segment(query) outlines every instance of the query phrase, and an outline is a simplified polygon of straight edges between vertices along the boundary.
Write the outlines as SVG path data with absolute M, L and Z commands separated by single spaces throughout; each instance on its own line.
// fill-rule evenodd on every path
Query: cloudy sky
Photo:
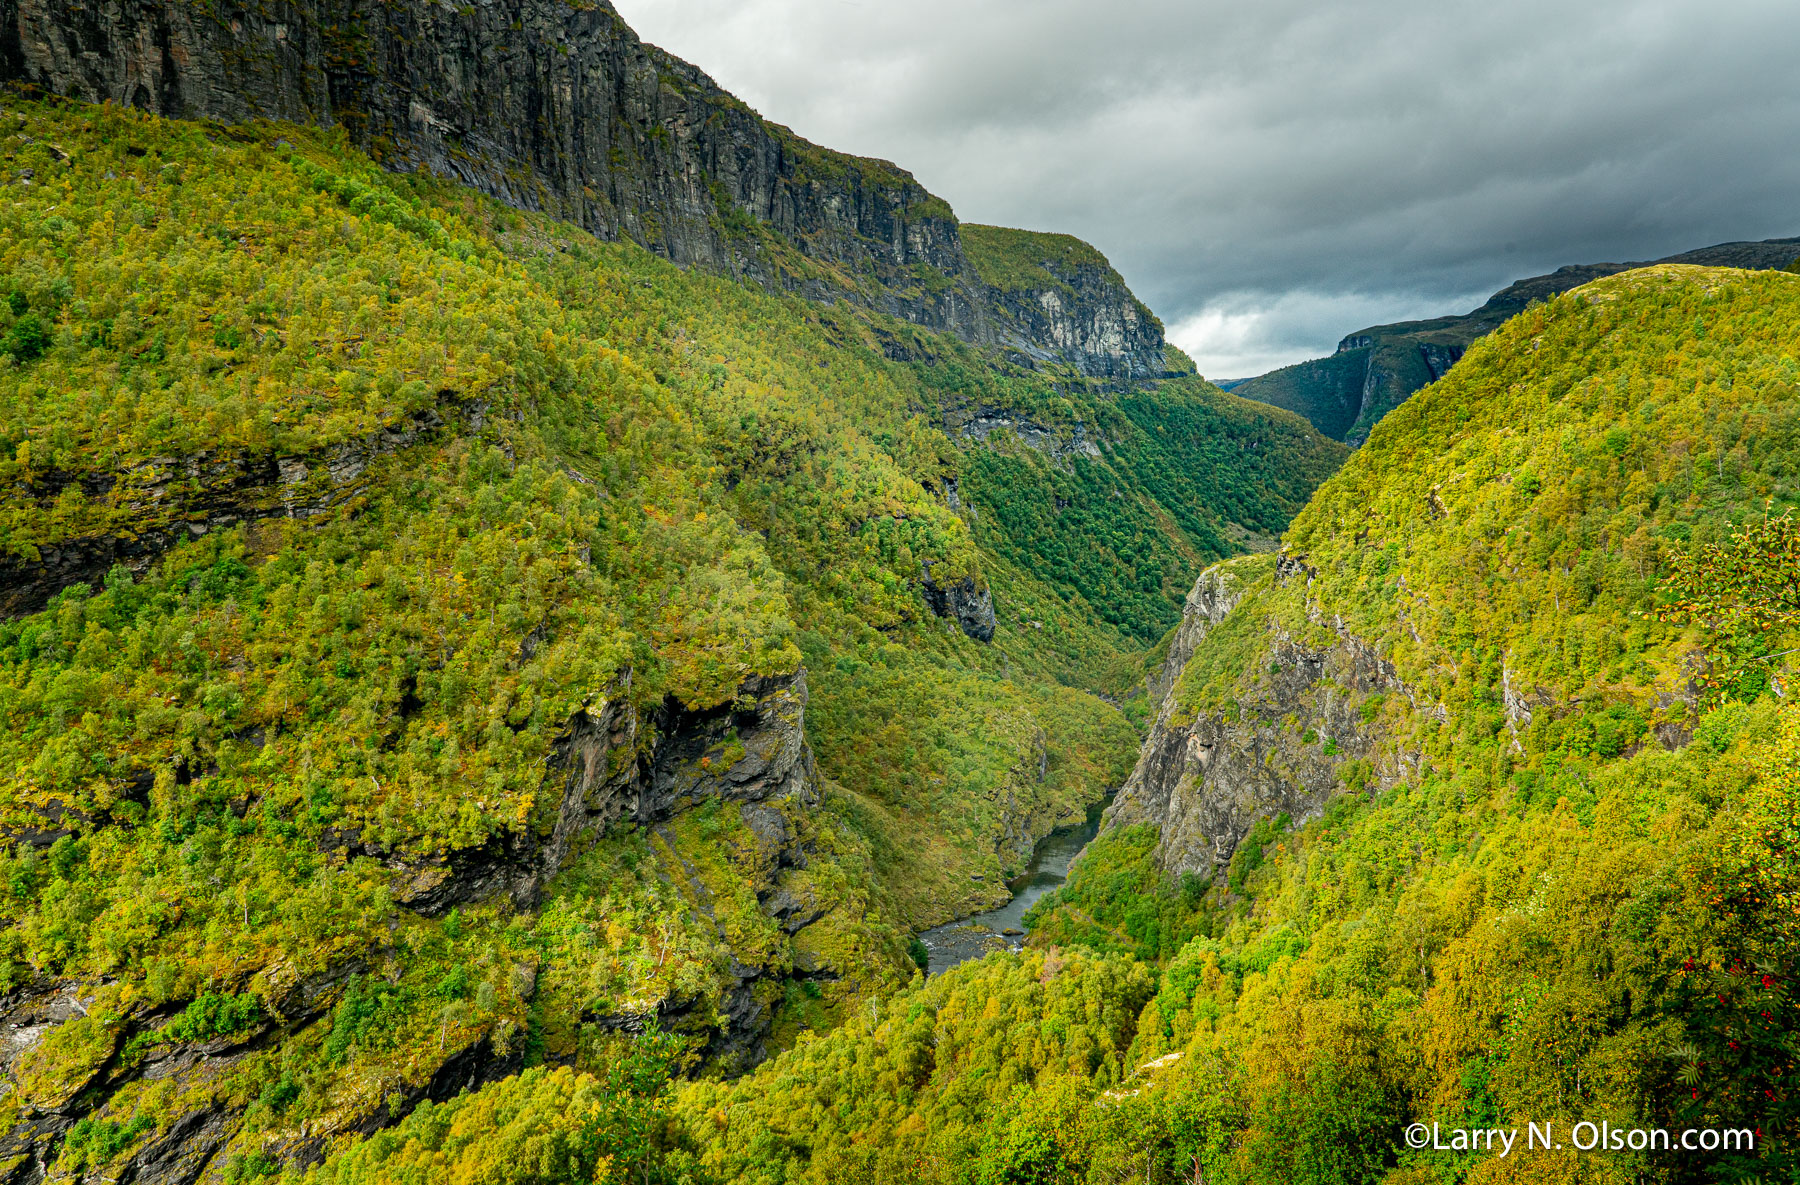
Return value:
M 994 0 L 614 0 L 644 38 L 694 62 L 764 114 L 827 146 L 900 162 L 969 220 L 1075 233 L 1102 248 L 1210 377 L 1239 378 L 1330 350 L 1341 335 L 1365 325 L 1471 308 L 1511 280 L 1573 262 L 1651 258 L 1721 241 L 1800 235 L 1800 6 L 1788 0 Z

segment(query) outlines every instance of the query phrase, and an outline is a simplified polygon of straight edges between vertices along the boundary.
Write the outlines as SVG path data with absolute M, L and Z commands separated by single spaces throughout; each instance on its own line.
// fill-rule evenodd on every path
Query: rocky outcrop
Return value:
M 979 642 L 991 642 L 998 624 L 991 589 L 968 576 L 942 583 L 930 575 L 929 568 L 920 588 L 928 608 L 940 618 L 953 619 L 965 635 Z
M 608 696 L 573 715 L 553 747 L 538 826 L 527 833 L 501 832 L 479 846 L 419 857 L 364 843 L 360 827 L 328 828 L 320 846 L 346 859 L 370 858 L 389 869 L 394 903 L 426 916 L 439 917 L 454 908 L 506 896 L 518 910 L 535 907 L 546 884 L 594 841 L 622 823 L 650 828 L 713 798 L 739 803 L 745 810 L 777 799 L 809 811 L 820 803 L 813 758 L 804 730 L 807 679 L 803 668 L 789 675 L 750 678 L 732 701 L 709 710 L 691 711 L 672 699 L 647 712 L 632 701 L 628 673 Z
M 1015 300 L 974 275 L 952 210 L 893 164 L 830 152 L 760 118 L 697 68 L 639 40 L 607 0 L 488 0 L 459 4 L 414 0 L 226 0 L 202 6 L 173 0 L 0 0 L 0 78 L 87 101 L 125 104 L 169 117 L 237 123 L 257 119 L 337 126 L 387 168 L 448 176 L 518 207 L 546 212 L 608 238 L 628 238 L 682 265 L 697 265 L 823 300 L 845 299 L 985 345 L 1008 341 L 1028 363 L 1054 358 L 1102 380 L 1137 380 L 1162 369 L 1162 328 L 1106 268 L 1057 293 Z M 825 266 L 795 270 L 770 252 L 775 242 Z
M 64 1138 L 85 1119 L 124 1133 L 120 1157 L 107 1165 L 108 1179 L 148 1185 L 191 1185 L 199 1180 L 228 1180 L 224 1152 L 244 1130 L 244 1110 L 231 1077 L 249 1055 L 266 1049 L 324 1015 L 339 998 L 351 972 L 365 969 L 359 962 L 334 973 L 291 983 L 292 991 L 245 1032 L 199 1039 L 168 1037 L 173 1008 L 149 1008 L 139 998 L 107 1021 L 114 1038 L 65 1092 L 47 1098 L 40 1089 L 21 1101 L 14 1125 L 0 1137 L 0 1182 L 44 1181 L 57 1164 Z M 272 1149 L 275 1156 L 299 1166 L 321 1159 L 327 1135 L 350 1131 L 368 1134 L 404 1117 L 424 1101 L 442 1102 L 520 1069 L 519 1051 L 499 1048 L 484 1034 L 461 1048 L 451 1048 L 428 1076 L 417 1082 L 397 1082 L 363 1114 L 339 1113 L 302 1145 Z M 93 989 L 65 981 L 39 981 L 0 998 L 0 1070 L 15 1078 L 22 1060 L 63 1024 L 92 1024 L 102 1007 Z M 108 1101 L 140 1083 L 177 1086 L 181 1109 L 140 1131 L 126 1125 L 131 1113 L 108 1115 Z M 127 1036 L 149 1042 L 134 1053 Z
M 602 701 L 577 714 L 555 746 L 550 783 L 562 786 L 553 821 L 534 858 L 520 865 L 514 900 L 533 895 L 573 858 L 609 830 L 624 823 L 657 830 L 678 862 L 669 872 L 684 879 L 699 912 L 718 926 L 721 944 L 731 946 L 725 919 L 718 916 L 703 877 L 680 859 L 678 845 L 659 826 L 710 799 L 733 803 L 755 850 L 742 861 L 762 911 L 791 938 L 819 920 L 827 910 L 791 873 L 809 866 L 808 838 L 797 823 L 820 805 L 821 792 L 805 730 L 806 676 L 803 668 L 789 675 L 750 678 L 731 703 L 696 712 L 670 700 L 646 715 L 630 704 L 628 680 Z M 830 969 L 743 962 L 733 956 L 716 1012 L 697 1009 L 697 1000 L 666 1000 L 657 1018 L 666 1028 L 685 1024 L 708 1034 L 704 1055 L 710 1065 L 726 1073 L 744 1073 L 762 1060 L 774 1013 L 767 999 L 780 996 L 779 981 L 793 971 L 805 974 Z M 645 1022 L 642 1017 L 589 1017 L 603 1026 L 630 1029 Z
M 1121 387 L 1192 371 L 1184 356 L 1166 345 L 1162 323 L 1133 294 L 1107 260 L 1091 246 L 1070 236 L 966 224 L 962 229 L 969 260 L 984 287 L 989 314 L 984 320 L 983 339 L 1017 363 L 1034 368 L 1065 369 Z
M 256 118 L 341 127 L 391 169 L 423 170 L 456 179 L 517 206 L 547 211 L 610 238 L 629 237 L 679 262 L 739 271 L 757 268 L 753 239 L 732 228 L 733 210 L 760 220 L 807 252 L 840 264 L 902 269 L 919 264 L 955 271 L 960 255 L 955 222 L 946 206 L 893 166 L 827 153 L 762 120 L 697 69 L 638 40 L 607 0 L 450 4 L 372 0 L 286 0 L 198 5 L 158 0 L 106 4 L 93 0 L 0 0 L 7 36 L 0 69 L 54 93 L 130 105 L 176 118 L 242 122 Z M 946 323 L 950 310 L 919 308 Z
M 946 409 L 944 420 L 946 434 L 961 441 L 987 444 L 997 434 L 1008 434 L 1018 442 L 1060 462 L 1078 455 L 1098 461 L 1103 455 L 1099 442 L 1089 434 L 1087 426 L 1078 421 L 1063 429 L 1039 422 L 1009 409 L 976 403 Z
M 804 668 L 787 676 L 755 677 L 746 682 L 733 702 L 705 711 L 690 711 L 671 700 L 645 720 L 624 697 L 629 687 L 576 715 L 556 745 L 552 776 L 562 778 L 562 790 L 551 831 L 537 860 L 539 879 L 552 877 L 582 845 L 624 821 L 650 827 L 713 797 L 737 803 L 769 833 L 768 813 L 748 810 L 771 800 L 790 800 L 809 810 L 819 803 L 819 789 L 804 726 L 807 686 Z
M 395 903 L 428 916 L 506 896 L 514 909 L 531 909 L 549 880 L 611 828 L 629 824 L 654 830 L 708 800 L 735 802 L 753 846 L 754 889 L 761 908 L 789 936 L 798 935 L 828 912 L 810 885 L 793 874 L 810 864 L 809 839 L 797 821 L 818 807 L 821 793 L 804 730 L 805 672 L 747 679 L 734 699 L 712 710 L 690 710 L 671 700 L 646 710 L 632 701 L 629 677 L 571 720 L 554 749 L 545 783 L 546 811 L 526 834 L 506 833 L 479 847 L 421 858 L 368 845 L 355 826 L 327 832 L 321 845 L 338 859 L 373 859 L 387 868 Z M 109 1024 L 114 1036 L 87 1063 L 62 1072 L 53 1094 L 38 1088 L 10 1131 L 0 1135 L 0 1182 L 42 1180 L 69 1129 L 85 1117 L 105 1114 L 108 1100 L 136 1081 L 178 1080 L 189 1108 L 128 1152 L 118 1180 L 186 1185 L 220 1169 L 219 1158 L 243 1130 L 244 1107 L 229 1092 L 200 1089 L 223 1078 L 249 1052 L 278 1045 L 327 1015 L 356 976 L 372 973 L 369 956 L 349 955 L 305 976 L 284 964 L 261 967 L 247 984 L 261 1010 L 253 1027 L 229 1037 L 154 1043 L 134 1060 L 124 1053 L 132 1036 L 155 1033 L 175 1012 L 135 1002 Z M 727 1072 L 744 1072 L 760 1061 L 786 975 L 834 976 L 834 967 L 744 964 L 733 957 L 715 1008 L 707 998 L 663 1000 L 654 1019 L 704 1036 L 707 1064 Z M 521 1047 L 480 1033 L 386 1090 L 367 1112 L 336 1114 L 327 1133 L 370 1132 L 397 1121 L 426 1099 L 440 1101 L 518 1070 Z M 18 1083 L 20 1061 L 63 1024 L 88 1021 L 101 985 L 45 980 L 0 999 L 0 1075 Z M 702 878 L 677 856 L 671 874 L 688 878 L 701 914 L 712 916 Z M 309 1163 L 323 1154 L 323 1138 L 271 1153 L 291 1164 Z M 602 1027 L 641 1030 L 650 1016 L 584 1017 Z M 535 968 L 515 968 L 525 999 L 537 988 Z
M 1159 704 L 1164 704 L 1184 668 L 1212 628 L 1221 624 L 1243 596 L 1245 585 L 1239 571 L 1243 565 L 1219 564 L 1202 572 L 1184 601 L 1183 614 L 1162 664 L 1146 681 L 1147 692 Z
M 1108 828 L 1150 823 L 1161 833 L 1156 859 L 1167 872 L 1213 876 L 1227 865 L 1241 840 L 1259 820 L 1285 813 L 1297 821 L 1316 814 L 1337 793 L 1385 780 L 1375 761 L 1384 734 L 1375 714 L 1366 710 L 1375 696 L 1408 695 L 1390 664 L 1355 636 L 1339 631 L 1333 644 L 1319 648 L 1292 637 L 1270 618 L 1257 623 L 1267 633 L 1255 653 L 1255 690 L 1228 711 L 1184 712 L 1176 686 L 1180 671 L 1202 651 L 1208 635 L 1240 607 L 1256 571 L 1266 572 L 1266 557 L 1229 561 L 1201 574 L 1185 605 L 1184 620 L 1159 680 L 1169 688 L 1136 767 L 1105 816 Z M 1307 580 L 1303 564 L 1284 558 L 1274 580 Z
M 8 497 L 49 511 L 68 488 L 75 486 L 117 526 L 36 547 L 36 555 L 0 555 L 0 620 L 41 610 L 52 596 L 78 582 L 97 587 L 116 564 L 141 576 L 159 556 L 183 541 L 228 526 L 271 518 L 311 518 L 345 507 L 368 487 L 370 467 L 379 459 L 457 431 L 479 431 L 485 421 L 486 405 L 478 402 L 463 404 L 446 391 L 437 405 L 400 418 L 369 434 L 305 456 L 276 454 L 226 455 L 204 452 L 186 456 L 150 458 L 117 473 L 72 474 L 54 470 L 31 473 L 5 491 Z
M 1421 358 L 1431 376 L 1433 382 L 1442 378 L 1467 350 L 1459 345 L 1446 345 L 1435 343 L 1421 343 L 1418 348 Z

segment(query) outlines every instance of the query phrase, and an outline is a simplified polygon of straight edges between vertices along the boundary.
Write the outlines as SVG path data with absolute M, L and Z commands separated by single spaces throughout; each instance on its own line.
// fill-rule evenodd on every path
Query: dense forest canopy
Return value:
M 1189 376 L 1126 391 L 1026 368 L 853 306 L 813 304 L 690 270 L 438 181 L 382 173 L 330 132 L 167 122 L 116 107 L 13 102 L 0 120 L 9 181 L 0 215 L 0 569 L 8 599 L 0 636 L 3 988 L 30 1041 L 7 1057 L 7 1163 L 78 1175 L 166 1161 L 245 1179 L 307 1165 L 355 1135 L 411 1117 L 381 1149 L 431 1146 L 436 1172 L 504 1126 L 541 1180 L 587 1178 L 678 1151 L 668 1080 L 733 1072 L 867 1008 L 913 975 L 912 933 L 1001 898 L 1037 838 L 1095 805 L 1131 769 L 1146 648 L 1174 625 L 1190 572 L 1285 524 L 1344 453 L 1293 417 L 1235 400 Z M 391 1156 L 373 1145 L 326 1170 L 348 1181 Z M 456 1094 L 502 1078 L 504 1092 L 462 1111 Z
M 1200 644 L 1171 694 L 1168 718 L 1245 710 L 1267 695 L 1270 653 L 1309 630 L 1319 647 L 1378 637 L 1412 696 L 1367 696 L 1360 718 L 1381 737 L 1373 758 L 1341 762 L 1342 788 L 1316 819 L 1265 818 L 1212 880 L 1158 868 L 1153 828 L 1105 832 L 1036 912 L 1030 953 L 960 967 L 731 1084 L 686 1088 L 675 1106 L 703 1172 L 727 1180 L 1467 1182 L 1785 1180 L 1794 1170 L 1794 883 L 1800 823 L 1793 754 L 1800 718 L 1784 701 L 1792 648 L 1794 458 L 1784 425 L 1794 417 L 1797 277 L 1677 268 L 1623 275 L 1527 312 L 1474 351 L 1468 365 L 1394 413 L 1300 516 L 1287 538 L 1292 563 L 1246 560 L 1247 596 Z M 1755 1150 L 1604 1149 L 1590 1154 L 1407 1147 L 1405 1124 L 1478 1129 L 1589 1122 L 1620 1130 L 1755 1132 Z M 1532 692 L 1528 723 L 1509 689 Z

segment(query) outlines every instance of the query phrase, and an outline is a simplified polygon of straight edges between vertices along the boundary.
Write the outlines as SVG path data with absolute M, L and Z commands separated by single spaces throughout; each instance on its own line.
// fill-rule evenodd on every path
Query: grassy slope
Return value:
M 1433 371 L 1421 355 L 1422 347 L 1451 352 L 1464 349 L 1515 314 L 1576 287 L 1623 271 L 1649 267 L 1651 263 L 1567 265 L 1554 273 L 1518 280 L 1471 313 L 1372 327 L 1348 336 L 1371 338 L 1371 345 L 1329 357 L 1305 361 L 1235 384 L 1234 393 L 1296 411 L 1333 439 L 1365 440 L 1373 424 L 1432 380 Z M 1792 258 L 1798 239 L 1723 244 L 1674 255 L 1653 263 L 1793 271 L 1797 261 Z M 1371 406 L 1362 410 L 1365 377 L 1373 384 Z
M 987 1030 L 969 1031 L 951 1000 L 997 991 L 1016 963 L 996 956 L 894 1000 L 874 1036 L 846 1029 L 776 1061 L 729 1092 L 697 1091 L 680 1105 L 724 1178 L 828 1180 L 881 1164 L 929 1180 L 1023 1180 L 1050 1163 L 1072 1180 L 1189 1176 L 1197 1162 L 1210 1181 L 1514 1181 L 1737 1180 L 1744 1172 L 1791 1173 L 1792 947 L 1793 729 L 1767 701 L 1699 713 L 1684 694 L 1694 637 L 1646 618 L 1671 545 L 1718 536 L 1733 519 L 1794 503 L 1800 455 L 1792 430 L 1800 404 L 1800 278 L 1705 269 L 1661 268 L 1611 278 L 1524 314 L 1479 345 L 1451 377 L 1397 409 L 1297 520 L 1287 539 L 1318 576 L 1263 586 L 1201 645 L 1180 691 L 1191 711 L 1230 710 L 1234 683 L 1258 679 L 1257 641 L 1272 628 L 1330 644 L 1335 620 L 1391 657 L 1422 709 L 1387 702 L 1379 716 L 1397 753 L 1423 750 L 1425 769 L 1377 795 L 1346 795 L 1304 829 L 1255 833 L 1227 886 L 1162 886 L 1149 865 L 1154 836 L 1119 832 L 1078 865 L 1066 902 L 1113 906 L 1116 933 L 1093 944 L 1153 955 L 1130 911 L 1196 936 L 1159 967 L 1158 994 L 1136 1019 L 1125 1059 L 1095 1058 L 1123 1040 L 1106 1010 L 1136 1005 L 1118 974 L 1040 951 L 1022 969 L 1050 993 L 1087 995 L 1076 1027 L 1045 1001 L 1001 997 Z M 1459 1127 L 1604 1119 L 1616 1127 L 1761 1126 L 1775 1159 L 1757 1166 L 1727 1157 L 1405 1152 L 1396 1135 L 1412 1119 Z M 1503 721 L 1502 681 L 1546 693 L 1516 746 Z M 824 1106 L 812 1128 L 782 1118 Z
M 487 1042 L 596 1068 L 608 1063 L 606 1035 L 580 1018 L 697 1000 L 707 1022 L 733 955 L 755 954 L 777 973 L 804 953 L 851 974 L 785 1006 L 780 1033 L 819 1023 L 901 973 L 906 931 L 973 905 L 1021 856 L 1004 823 L 1040 832 L 1093 802 L 1128 771 L 1137 735 L 1119 712 L 1079 689 L 1125 687 L 1143 642 L 1172 618 L 1179 582 L 1163 577 L 1163 603 L 1126 597 L 1124 566 L 1045 576 L 1039 539 L 1072 549 L 1134 537 L 1194 565 L 1219 555 L 1226 513 L 1273 530 L 1338 459 L 1330 445 L 1207 389 L 1173 386 L 1154 397 L 1183 441 L 1220 423 L 1248 464 L 1210 482 L 1237 500 L 1214 510 L 1180 494 L 1180 456 L 1151 438 L 1144 413 L 990 368 L 956 342 L 935 340 L 929 367 L 885 359 L 874 318 L 755 293 L 442 186 L 385 176 L 325 136 L 288 129 L 220 131 L 79 106 L 24 106 L 0 124 L 9 166 L 36 174 L 0 201 L 0 486 L 0 553 L 27 561 L 71 540 L 185 525 L 220 490 L 189 459 L 249 467 L 300 457 L 317 494 L 338 451 L 429 412 L 447 427 L 370 464 L 343 502 L 320 516 L 208 528 L 134 579 L 122 569 L 0 629 L 1 816 L 15 832 L 61 817 L 80 833 L 6 859 L 1 974 L 10 988 L 59 978 L 107 985 L 16 1069 L 7 1109 L 64 1106 L 100 1066 L 117 1065 L 120 1085 L 64 1159 L 97 1165 L 125 1154 L 207 1099 L 252 1111 L 239 1150 L 357 1121 L 388 1092 L 424 1080 L 449 1052 Z M 747 676 L 791 671 L 804 660 L 826 808 L 799 825 L 817 853 L 806 875 L 834 912 L 791 943 L 756 906 L 742 824 L 709 810 L 598 843 L 525 914 L 493 901 L 435 921 L 393 905 L 407 875 L 390 866 L 548 829 L 543 764 L 570 713 L 606 694 L 700 708 L 729 702 Z M 1021 543 L 988 513 L 953 513 L 936 492 L 976 462 L 941 432 L 939 409 L 971 394 L 1058 428 L 1099 423 L 1119 477 L 1080 523 L 1051 524 Z M 1001 621 L 993 646 L 978 645 L 924 611 L 916 583 L 923 563 L 994 582 Z M 185 1015 L 184 1040 L 260 1034 L 251 1053 L 214 1078 L 152 1085 L 133 1075 Z M 369 970 L 327 1017 L 290 1032 L 270 1011 L 288 984 L 353 962 Z M 1256 446 L 1282 440 L 1303 475 L 1263 495 Z M 1035 463 L 987 492 L 1051 503 L 1047 471 Z M 326 849 L 348 831 L 383 858 Z M 732 948 L 690 896 L 705 892 Z
M 1371 338 L 1373 344 L 1285 367 L 1235 386 L 1234 393 L 1297 412 L 1332 439 L 1364 440 L 1372 426 L 1395 406 L 1432 381 L 1432 372 L 1421 354 L 1421 347 L 1437 347 L 1446 351 L 1465 349 L 1504 317 L 1496 315 L 1485 320 L 1450 318 L 1375 327 L 1355 335 Z M 1368 408 L 1362 407 L 1366 391 L 1375 397 Z M 1365 384 L 1374 383 L 1372 393 Z
M 1003 292 L 1058 290 L 1069 291 L 1067 275 L 1079 271 L 1096 271 L 1122 289 L 1124 283 L 1101 252 L 1073 236 L 964 223 L 961 227 L 963 247 L 982 282 Z

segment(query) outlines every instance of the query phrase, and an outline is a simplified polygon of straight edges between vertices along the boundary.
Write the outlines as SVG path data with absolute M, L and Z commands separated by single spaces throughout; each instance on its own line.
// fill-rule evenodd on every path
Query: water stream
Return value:
M 979 958 L 993 950 L 1022 948 L 1025 936 L 1022 917 L 1038 899 L 1065 881 L 1070 865 L 1097 833 L 1100 825 L 1100 807 L 1096 807 L 1084 823 L 1056 830 L 1039 842 L 1025 871 L 1007 884 L 1015 892 L 1011 900 L 998 908 L 925 931 L 919 936 L 929 954 L 928 975 L 936 975 L 962 962 Z

